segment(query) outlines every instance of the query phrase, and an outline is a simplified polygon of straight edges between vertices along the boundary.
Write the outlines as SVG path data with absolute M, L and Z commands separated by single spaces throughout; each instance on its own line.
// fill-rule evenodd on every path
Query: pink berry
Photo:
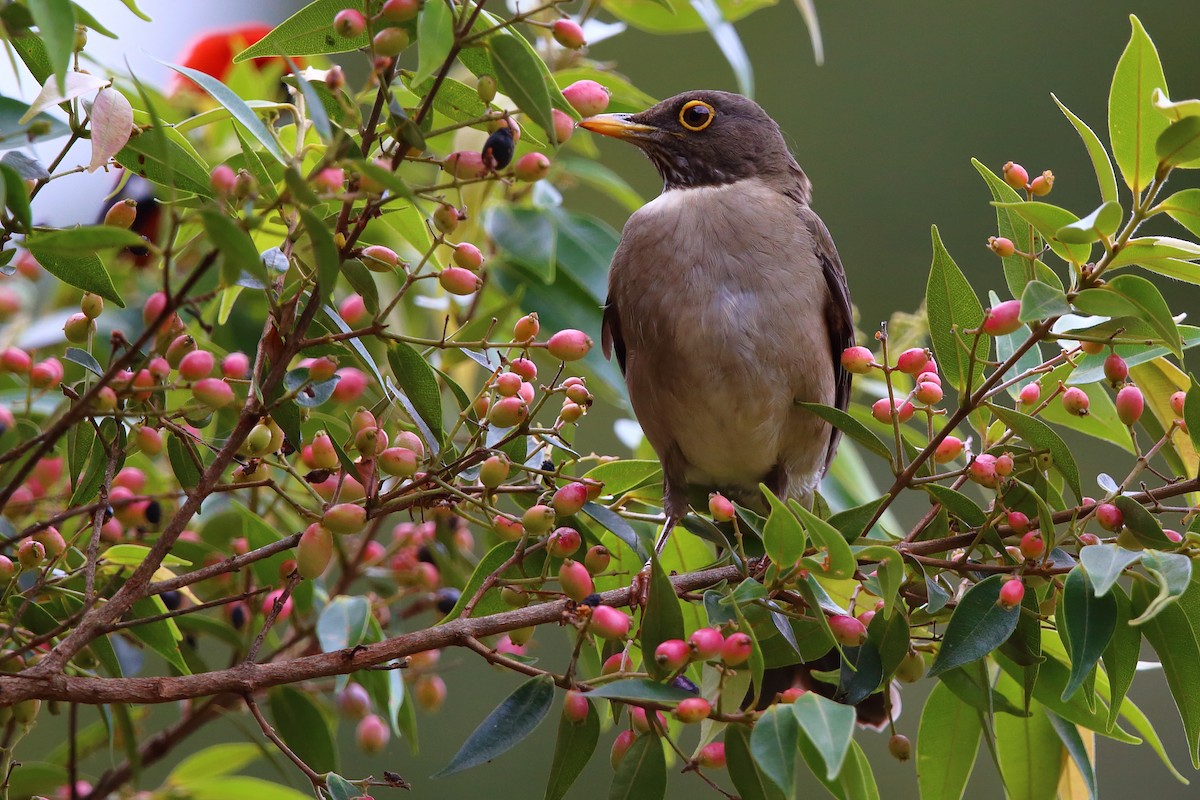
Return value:
M 728 666 L 737 666 L 747 661 L 753 651 L 753 642 L 747 634 L 740 632 L 734 632 L 724 639 L 721 652 L 721 660 Z
M 202 404 L 211 408 L 223 408 L 233 403 L 235 399 L 233 390 L 224 380 L 217 378 L 204 378 L 195 382 L 192 387 L 192 392 L 195 399 Z
M 1009 300 L 1001 303 L 989 309 L 982 325 L 983 331 L 992 336 L 998 336 L 1010 334 L 1020 328 L 1021 324 L 1019 317 L 1020 311 L 1020 300 Z
M 996 458 L 988 454 L 980 454 L 974 458 L 968 468 L 968 475 L 971 480 L 985 487 L 994 488 L 999 485 L 1000 477 L 996 470 Z
M 377 272 L 390 272 L 398 266 L 400 261 L 398 254 L 390 248 L 382 245 L 371 245 L 363 248 L 364 264 L 371 270 Z
M 1003 258 L 1011 256 L 1015 253 L 1015 245 L 1011 240 L 1003 237 L 989 237 L 988 242 L 988 247 L 997 255 Z
M 1169 398 L 1170 405 L 1174 413 L 1179 417 L 1183 416 L 1186 397 L 1186 392 L 1182 391 L 1176 391 Z
M 828 622 L 835 639 L 840 645 L 852 647 L 859 646 L 866 640 L 867 634 L 866 628 L 860 620 L 848 615 L 837 614 L 829 617 Z
M 379 12 L 380 19 L 386 22 L 397 23 L 406 22 L 415 18 L 418 14 L 420 6 L 420 0 L 386 0 Z
M 366 374 L 353 367 L 338 369 L 337 374 L 338 381 L 333 390 L 332 399 L 339 403 L 352 403 L 359 399 L 365 391 L 368 383 Z
M 1111 532 L 1118 532 L 1124 527 L 1124 520 L 1122 511 L 1114 504 L 1110 503 L 1101 503 L 1096 509 L 1095 514 L 1097 522 L 1102 527 Z
M 699 628 L 688 637 L 689 646 L 697 660 L 707 661 L 716 657 L 722 652 L 725 640 L 720 631 L 713 628 Z
M 213 168 L 210 174 L 210 185 L 219 196 L 226 197 L 232 196 L 236 188 L 237 176 L 233 169 L 225 164 L 220 164 Z
M 221 362 L 221 370 L 224 377 L 232 379 L 243 379 L 249 374 L 250 362 L 246 354 L 239 352 L 235 352 L 227 355 Z
M 1007 513 L 1007 523 L 1012 530 L 1018 534 L 1024 534 L 1028 532 L 1031 524 L 1027 515 L 1022 512 L 1016 511 L 1011 511 Z
M 67 341 L 76 344 L 85 343 L 96 330 L 96 324 L 93 319 L 82 312 L 77 312 L 68 317 L 63 327 L 64 335 Z
M 362 13 L 352 8 L 345 8 L 338 12 L 334 17 L 333 25 L 336 32 L 341 36 L 347 38 L 354 38 L 362 35 L 366 28 L 366 20 Z
M 369 711 L 371 704 L 369 695 L 366 689 L 358 683 L 350 683 L 337 696 L 338 709 L 341 714 L 351 720 L 362 720 Z
M 364 507 L 349 503 L 339 503 L 326 510 L 322 519 L 322 524 L 334 534 L 351 534 L 362 530 L 366 522 L 366 511 Z
M 524 154 L 514 165 L 514 175 L 518 180 L 526 182 L 535 182 L 543 179 L 549 174 L 551 163 L 546 155 L 536 152 Z
M 569 721 L 576 724 L 583 723 L 587 718 L 590 708 L 590 703 L 583 693 L 573 690 L 568 690 L 564 698 L 563 711 L 564 717 Z
M 571 138 L 574 132 L 575 127 L 575 123 L 571 116 L 556 108 L 551 110 L 552 116 L 552 122 L 556 140 L 561 145 Z
M 364 299 L 359 295 L 355 294 L 347 297 L 343 300 L 339 306 L 339 315 L 347 325 L 353 327 L 368 320 L 369 313 L 366 308 Z
M 277 621 L 281 622 L 285 620 L 289 617 L 293 607 L 292 599 L 289 595 L 284 601 L 283 596 L 283 590 L 276 590 L 267 594 L 263 601 L 262 608 L 262 612 L 264 616 L 274 612 L 276 604 L 282 600 L 279 611 L 276 617 Z
M 1174 543 L 1180 543 L 1183 539 L 1183 535 L 1178 531 L 1171 529 L 1164 529 L 1164 536 Z
M 592 116 L 603 113 L 607 108 L 609 104 L 611 93 L 609 89 L 596 81 L 590 80 L 580 80 L 562 89 L 563 95 L 575 110 L 585 117 Z
M 536 312 L 519 318 L 514 325 L 513 334 L 513 339 L 518 342 L 528 342 L 533 340 L 538 334 L 540 330 L 540 324 Z
M 640 706 L 630 706 L 629 711 L 630 721 L 635 732 L 642 734 L 649 733 L 651 729 L 650 713 L 644 708 Z M 653 714 L 659 730 L 664 730 L 666 723 L 665 718 L 661 712 L 655 710 Z
M 1090 403 L 1090 399 L 1083 389 L 1076 387 L 1070 387 L 1063 394 L 1061 400 L 1064 409 L 1070 414 L 1077 416 L 1087 416 Z
M 1024 584 L 1020 578 L 1011 578 L 1004 582 L 1000 590 L 998 603 L 1001 607 L 1008 608 L 1013 608 L 1021 604 L 1025 591 Z
M 734 518 L 736 511 L 732 502 L 722 495 L 718 493 L 712 493 L 709 497 L 709 512 L 715 522 L 726 522 L 730 521 Z
M 1040 557 L 1045 551 L 1045 542 L 1037 531 L 1031 531 L 1024 534 L 1020 541 L 1020 553 L 1027 559 L 1035 559 Z
M 842 367 L 851 373 L 860 375 L 869 374 L 873 368 L 874 358 L 870 350 L 863 346 L 855 346 L 844 349 L 840 359 Z
M 693 697 L 681 701 L 676 707 L 673 713 L 674 717 L 685 724 L 694 724 L 707 718 L 712 710 L 711 704 L 702 697 Z
M 673 672 L 680 669 L 688 663 L 691 652 L 687 643 L 680 639 L 670 639 L 662 642 L 655 648 L 654 659 L 657 664 L 666 671 Z
M 579 532 L 573 528 L 567 527 L 559 527 L 553 531 L 547 541 L 547 551 L 552 557 L 565 558 L 572 556 L 577 552 L 582 542 Z
M 577 50 L 585 46 L 586 42 L 583 29 L 578 23 L 568 19 L 560 19 L 555 22 L 552 28 L 553 37 L 560 45 L 568 49 Z
M 892 421 L 893 402 L 887 397 L 878 400 L 872 406 L 872 414 L 879 422 L 890 425 Z M 898 422 L 903 423 L 912 418 L 915 409 L 911 402 L 901 401 L 896 414 Z
M 179 371 L 180 377 L 187 381 L 192 382 L 207 378 L 212 372 L 214 365 L 214 358 L 211 352 L 197 349 L 190 352 L 183 356 L 179 363 Z
M 560 586 L 565 594 L 570 598 L 578 602 L 594 593 L 595 589 L 591 576 L 584 565 L 568 558 L 563 563 L 559 570 L 558 575 Z
M 1144 412 L 1144 398 L 1140 389 L 1133 385 L 1128 385 L 1121 388 L 1116 395 L 1115 404 L 1118 417 L 1124 425 L 1131 426 L 1138 422 Z
M 4 371 L 19 374 L 28 374 L 32 367 L 32 358 L 28 353 L 17 347 L 11 346 L 4 349 L 0 354 L 0 367 L 3 367 Z
M 1022 405 L 1027 406 L 1032 406 L 1039 402 L 1041 392 L 1039 384 L 1035 382 L 1026 385 L 1019 391 L 1019 399 Z
M 547 343 L 547 348 L 551 356 L 562 361 L 574 361 L 582 358 L 591 350 L 592 340 L 586 334 L 581 331 L 573 329 L 566 329 L 554 334 Z
M 329 530 L 319 523 L 312 523 L 305 530 L 301 536 L 297 549 L 296 563 L 301 576 L 307 579 L 314 579 L 323 574 L 331 559 L 333 547 L 333 541 Z
M 698 764 L 704 768 L 713 769 L 723 769 L 726 765 L 726 759 L 725 746 L 723 742 L 712 742 L 702 747 L 696 758 Z
M 1103 369 L 1106 379 L 1115 386 L 1121 384 L 1127 379 L 1129 372 L 1128 366 L 1124 359 L 1113 351 L 1105 360 L 1103 364 Z
M 912 745 L 910 740 L 906 736 L 899 734 L 894 734 L 889 738 L 888 745 L 889 753 L 896 759 L 903 762 L 911 759 L 912 749 Z
M 1005 477 L 1011 475 L 1014 467 L 1014 462 L 1011 454 L 1006 452 L 996 457 L 995 464 L 995 469 L 998 476 Z
M 528 417 L 529 409 L 525 401 L 519 397 L 503 397 L 491 405 L 487 414 L 489 422 L 501 428 L 515 427 L 525 421 Z
M 459 267 L 475 271 L 480 269 L 484 261 L 483 256 L 479 248 L 473 244 L 469 243 L 460 243 L 454 248 L 453 255 L 454 263 Z
M 470 295 L 478 291 L 482 285 L 480 277 L 470 270 L 459 267 L 449 267 L 442 270 L 438 277 L 439 283 L 448 293 L 460 296 Z
M 554 494 L 551 503 L 557 515 L 569 516 L 579 512 L 587 501 L 587 486 L 578 482 L 573 482 L 558 489 Z
M 910 375 L 916 375 L 924 370 L 929 360 L 929 352 L 923 348 L 911 348 L 904 351 L 897 357 L 896 364 L 896 368 L 903 373 Z
M 405 29 L 398 27 L 386 27 L 374 35 L 372 42 L 372 48 L 377 56 L 388 57 L 396 57 L 410 45 L 410 36 Z
M 416 453 L 408 448 L 400 447 L 390 447 L 383 450 L 379 455 L 377 460 L 381 470 L 387 474 L 396 477 L 409 478 L 416 474 L 419 464 L 419 459 Z
M 630 619 L 627 615 L 612 607 L 602 605 L 593 608 L 589 629 L 594 634 L 604 639 L 615 640 L 623 639 L 628 635 L 631 623 Z
M 386 723 L 378 716 L 373 713 L 363 718 L 356 727 L 356 740 L 359 747 L 364 753 L 373 755 L 382 752 L 386 747 L 390 738 L 390 731 Z
M 457 151 L 446 157 L 442 169 L 459 179 L 473 179 L 480 178 L 486 175 L 488 171 L 483 162 L 482 155 L 476 151 Z
M 540 503 L 529 508 L 522 517 L 522 522 L 525 528 L 533 535 L 538 536 L 549 531 L 555 521 L 555 511 L 550 507 Z
M 1044 196 L 1050 193 L 1054 183 L 1055 177 L 1050 170 L 1045 170 L 1042 174 L 1034 178 L 1029 184 L 1029 191 L 1035 196 Z
M 526 358 L 517 358 L 510 362 L 509 367 L 512 371 L 521 376 L 524 381 L 532 381 L 536 379 L 538 373 L 536 365 L 530 360 Z
M 615 739 L 610 752 L 610 763 L 613 769 L 617 768 L 638 736 L 632 730 L 626 729 L 620 732 Z
M 1003 176 L 1006 183 L 1011 187 L 1019 191 L 1024 190 L 1027 186 L 1029 182 L 1029 178 L 1027 170 L 1019 164 L 1009 161 L 1003 166 Z
M 943 391 L 940 385 L 936 383 L 927 381 L 919 383 L 914 394 L 914 398 L 919 402 L 928 405 L 934 405 L 940 402 L 943 398 Z

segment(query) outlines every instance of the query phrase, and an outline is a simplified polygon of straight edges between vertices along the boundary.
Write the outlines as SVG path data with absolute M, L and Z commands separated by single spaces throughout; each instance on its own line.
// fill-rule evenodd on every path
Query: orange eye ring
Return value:
M 710 104 L 700 100 L 693 100 L 688 102 L 679 110 L 679 123 L 689 131 L 698 132 L 707 128 L 712 122 L 715 117 L 715 108 Z

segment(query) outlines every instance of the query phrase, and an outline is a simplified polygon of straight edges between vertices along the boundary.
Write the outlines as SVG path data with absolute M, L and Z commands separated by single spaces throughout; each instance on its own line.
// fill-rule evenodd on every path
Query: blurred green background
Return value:
M 1173 99 L 1200 96 L 1200 17 L 1195 0 L 1145 2 L 1010 0 L 1006 2 L 935 2 L 931 0 L 818 2 L 827 62 L 816 67 L 800 15 L 788 2 L 759 12 L 736 25 L 755 67 L 758 100 L 781 125 L 815 186 L 814 204 L 836 239 L 865 331 L 896 311 L 913 311 L 921 301 L 930 257 L 929 226 L 937 223 L 952 255 L 980 293 L 1004 288 L 998 262 L 982 245 L 995 228 L 989 193 L 968 159 L 976 157 L 997 171 L 1009 158 L 1025 165 L 1032 174 L 1051 168 L 1058 178 L 1050 201 L 1085 213 L 1099 202 L 1092 168 L 1075 133 L 1048 97 L 1051 91 L 1106 139 L 1106 102 L 1112 69 L 1129 35 L 1128 13 L 1137 13 L 1159 48 Z M 420 756 L 413 756 L 405 742 L 393 741 L 384 758 L 357 756 L 350 725 L 343 723 L 344 775 L 361 776 L 393 769 L 412 782 L 414 798 L 530 798 L 542 796 L 558 717 L 553 712 L 536 734 L 492 764 L 436 782 L 427 777 L 445 764 L 477 723 L 520 679 L 487 667 L 468 654 L 449 652 L 442 659 L 451 693 L 439 715 L 421 715 Z M 612 62 L 638 86 L 659 99 L 690 88 L 736 89 L 732 72 L 707 33 L 658 38 L 632 30 L 592 47 L 591 56 Z M 1151 748 L 1121 745 L 1099 738 L 1099 775 L 1105 797 L 1152 793 L 1164 798 L 1196 796 L 1168 775 Z M 1141 672 L 1130 696 L 1150 715 L 1181 771 L 1192 773 L 1179 722 L 1159 671 Z M 890 760 L 883 736 L 863 731 L 858 737 L 874 763 L 882 798 L 916 798 L 915 766 Z M 631 147 L 601 141 L 602 158 L 649 198 L 658 193 L 658 176 Z M 611 774 L 607 761 L 609 733 L 571 795 L 578 798 L 606 797 Z M 582 189 L 567 192 L 567 203 L 598 214 L 619 229 L 626 214 L 612 203 Z M 1003 798 L 1003 789 L 986 753 L 981 754 L 967 797 Z M 897 729 L 916 741 L 918 717 L 929 684 L 907 687 Z M 223 739 L 258 735 L 243 721 L 215 724 L 183 748 L 181 754 Z M 25 756 L 62 742 L 62 719 L 44 716 Z M 711 791 L 695 778 L 673 776 L 669 797 L 684 798 Z M 279 771 L 261 764 L 256 771 L 305 787 L 299 773 L 279 759 Z M 156 17 L 189 14 L 174 2 L 144 2 L 141 6 Z M 1190 287 L 1171 301 L 1177 310 L 1193 308 L 1200 297 Z M 231 2 L 228 21 L 268 12 Z M 798 797 L 825 795 L 815 780 L 804 774 Z M 154 788 L 170 765 L 149 769 L 140 786 Z M 559 631 L 545 631 L 543 651 L 562 651 Z M 1084 452 L 1080 460 L 1102 470 L 1106 450 Z M 168 705 L 153 711 L 159 720 L 177 719 L 178 709 Z M 303 3 L 271 3 L 281 18 Z M 125 43 L 168 59 L 157 47 Z M 102 771 L 108 755 L 88 764 Z

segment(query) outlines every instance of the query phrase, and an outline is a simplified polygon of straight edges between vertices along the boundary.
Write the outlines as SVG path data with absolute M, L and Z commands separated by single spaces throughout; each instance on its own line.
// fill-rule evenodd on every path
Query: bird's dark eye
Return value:
M 715 116 L 715 109 L 708 103 L 698 100 L 693 100 L 686 103 L 679 112 L 679 122 L 690 131 L 702 131 L 711 124 Z

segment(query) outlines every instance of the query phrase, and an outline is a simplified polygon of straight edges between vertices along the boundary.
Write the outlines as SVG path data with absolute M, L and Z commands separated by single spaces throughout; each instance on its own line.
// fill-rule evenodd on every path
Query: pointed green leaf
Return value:
M 979 327 L 984 317 L 984 310 L 968 281 L 946 250 L 935 225 L 932 230 L 933 255 L 926 293 L 930 335 L 938 364 L 950 382 L 961 391 L 969 383 L 974 391 L 983 383 L 983 362 L 987 359 L 990 343 L 987 336 L 980 336 L 974 350 L 975 358 L 973 367 L 968 349 L 973 337 L 960 332 L 966 329 Z M 965 337 L 965 345 L 960 345 L 959 334 Z
M 727 764 L 730 777 L 740 797 L 744 800 L 782 800 L 783 794 L 775 787 L 774 783 L 764 776 L 751 752 L 751 734 L 748 728 L 742 725 L 730 725 L 726 727 L 725 740 Z
M 193 780 L 227 774 L 238 771 L 262 757 L 263 752 L 258 744 L 247 742 L 230 742 L 215 744 L 181 759 L 172 769 L 165 782 L 169 784 L 184 786 Z
M 1112 279 L 1102 288 L 1084 290 L 1076 297 L 1075 304 L 1082 312 L 1107 316 L 1135 316 L 1147 322 L 1176 356 L 1182 357 L 1182 345 L 1179 332 L 1168 305 L 1157 288 L 1148 280 L 1137 275 L 1123 274 Z
M 341 262 L 339 252 L 329 228 L 318 216 L 308 209 L 301 209 L 301 218 L 309 238 L 316 264 L 317 289 L 322 305 L 328 302 L 340 273 Z
M 1161 163 L 1166 167 L 1179 168 L 1194 168 L 1200 164 L 1200 117 L 1189 116 L 1171 124 L 1158 138 L 1155 145 L 1155 151 Z
M 262 39 L 235 56 L 234 62 L 239 63 L 254 58 L 276 55 L 300 56 L 347 52 L 366 47 L 370 41 L 366 30 L 356 36 L 343 36 L 333 29 L 333 17 L 347 5 L 347 0 L 314 0 L 276 27 Z
M 1056 239 L 1067 244 L 1090 244 L 1104 237 L 1111 237 L 1117 230 L 1121 222 L 1122 208 L 1116 201 L 1108 201 L 1083 218 L 1059 228 L 1054 235 Z
M 435 374 L 427 361 L 411 347 L 402 342 L 391 342 L 388 349 L 388 360 L 398 385 L 410 401 L 422 420 L 426 423 L 436 439 L 435 444 L 440 445 L 444 437 L 442 426 L 442 409 L 440 389 Z
M 619 460 L 602 464 L 588 471 L 583 477 L 602 483 L 604 494 L 618 497 L 633 489 L 649 483 L 661 481 L 661 466 L 658 460 Z
M 975 762 L 982 733 L 979 713 L 961 701 L 945 686 L 938 684 L 932 689 L 921 714 L 918 734 L 916 763 L 921 800 L 958 800 L 962 797 Z
M 1052 457 L 1054 466 L 1065 479 L 1077 498 L 1082 498 L 1082 493 L 1079 470 L 1070 449 L 1062 438 L 1049 426 L 1038 419 L 1004 407 L 994 406 L 991 410 L 1006 425 L 1035 449 L 1048 450 Z
M 936 484 L 925 484 L 921 488 L 925 490 L 953 516 L 971 527 L 977 527 L 983 525 L 986 520 L 986 514 L 972 499 L 961 493 L 950 488 Z
M 841 769 L 852 738 L 856 717 L 854 707 L 834 702 L 814 692 L 807 692 L 795 701 L 791 707 L 801 730 L 818 752 L 825 767 L 826 778 L 833 780 Z
M 750 749 L 759 770 L 789 798 L 795 795 L 795 764 L 799 732 L 797 717 L 786 704 L 777 704 L 767 709 L 755 723 L 751 733 Z
M 667 778 L 665 757 L 661 739 L 654 732 L 638 736 L 618 765 L 615 772 L 608 796 L 609 800 L 659 800 L 665 795 Z
M 1142 564 L 1158 587 L 1158 593 L 1146 606 L 1137 617 L 1131 620 L 1129 624 L 1135 626 L 1143 624 L 1180 598 L 1188 589 L 1191 583 L 1192 567 L 1190 556 L 1179 553 L 1162 553 L 1148 550 L 1143 556 Z
M 806 549 L 807 541 L 804 529 L 792 511 L 764 485 L 760 484 L 759 489 L 769 502 L 770 512 L 762 532 L 763 546 L 773 563 L 782 568 L 787 568 L 797 563 Z
M 996 756 L 1009 800 L 1055 800 L 1065 750 L 1041 704 L 1033 703 L 1029 717 L 998 715 L 993 719 L 996 747 Z M 1020 695 L 1021 690 L 1016 680 L 1002 672 L 997 681 L 997 689 L 1015 701 Z
M 164 62 L 160 62 L 195 82 L 219 104 L 256 139 L 262 144 L 266 151 L 282 164 L 288 164 L 288 159 L 277 141 L 264 123 L 246 102 L 220 81 L 198 70 Z
M 431 777 L 436 778 L 445 777 L 482 764 L 495 758 L 512 748 L 536 728 L 545 716 L 553 702 L 554 690 L 553 683 L 549 676 L 537 676 L 522 684 L 481 722 L 447 766 Z
M 1071 313 L 1071 308 L 1063 289 L 1035 280 L 1028 283 L 1021 295 L 1021 305 L 1019 319 L 1023 322 L 1034 322 Z
M 821 519 L 794 500 L 789 500 L 788 505 L 802 523 L 813 545 L 818 548 L 817 555 L 802 559 L 807 568 L 816 575 L 836 579 L 848 579 L 854 575 L 857 565 L 849 545 L 839 531 L 827 522 Z
M 1192 584 L 1177 603 L 1164 608 L 1142 626 L 1142 631 L 1162 663 L 1163 671 L 1183 724 L 1189 753 L 1194 767 L 1200 768 L 1200 683 L 1195 680 L 1200 671 L 1200 633 L 1196 630 L 1200 623 L 1200 585 Z M 1143 582 L 1133 583 L 1131 613 L 1142 617 L 1154 600 L 1150 587 Z
M 527 45 L 518 39 L 519 34 L 503 32 L 487 40 L 501 89 L 507 95 L 513 99 L 524 113 L 546 133 L 549 144 L 556 145 L 551 107 L 551 99 L 538 57 Z
M 67 0 L 26 0 L 26 5 L 38 29 L 38 38 L 44 43 L 50 66 L 55 75 L 60 92 L 65 89 L 65 77 L 70 67 L 71 57 L 74 51 L 75 31 L 75 10 L 73 4 Z
M 1097 782 L 1094 765 L 1090 754 L 1077 727 L 1070 724 L 1058 716 L 1043 710 L 1067 752 L 1083 779 L 1088 792 L 1088 800 L 1095 800 L 1097 793 Z
M 244 271 L 264 283 L 268 280 L 266 269 L 250 235 L 224 213 L 213 209 L 203 209 L 200 214 L 208 239 L 220 250 L 223 261 L 221 271 L 222 283 L 227 286 L 236 284 Z
M 1063 700 L 1069 699 L 1083 684 L 1084 680 L 1096 665 L 1112 638 L 1117 622 L 1117 601 L 1111 593 L 1098 596 L 1090 583 L 1087 573 L 1079 566 L 1066 575 L 1061 602 L 1065 627 L 1061 633 L 1070 655 L 1071 663 L 1070 677 L 1062 695 Z
M 208 167 L 198 160 L 197 156 L 173 137 L 174 131 L 154 127 L 145 129 L 131 137 L 126 146 L 113 157 L 115 161 L 132 172 L 152 182 L 205 197 L 213 197 L 214 192 L 210 184 Z
M 417 25 L 418 67 L 412 82 L 418 85 L 435 75 L 449 55 L 454 43 L 454 15 L 449 5 L 443 0 L 429 0 L 422 5 Z
M 1156 210 L 1165 211 L 1171 218 L 1190 231 L 1193 235 L 1200 236 L 1200 188 L 1192 188 L 1177 192 L 1161 202 L 1156 206 Z
M 654 703 L 662 705 L 674 705 L 695 695 L 675 686 L 637 678 L 627 678 L 603 684 L 588 692 L 588 698 L 602 698 L 617 701 L 637 703 Z
M 931 677 L 947 670 L 982 658 L 1000 646 L 1015 630 L 1020 612 L 1019 607 L 1005 608 L 998 603 L 1001 586 L 1007 577 L 1000 575 L 993 575 L 972 586 L 960 600 L 947 626 L 937 655 L 929 673 Z
M 1052 93 L 1051 97 L 1076 130 L 1083 141 L 1096 173 L 1100 191 L 1101 200 L 1105 202 L 1118 200 L 1118 191 L 1115 175 L 1111 161 L 1103 145 L 1097 135 L 1078 117 L 1074 114 Z
M 330 720 L 316 703 L 314 696 L 291 686 L 272 687 L 268 693 L 268 701 L 275 730 L 289 747 L 314 770 L 322 773 L 338 770 L 337 749 Z
M 1115 544 L 1098 544 L 1082 547 L 1079 552 L 1080 562 L 1089 575 L 1095 595 L 1099 597 L 1105 595 L 1121 576 L 1125 568 L 1136 562 L 1142 557 L 1142 553 L 1126 550 Z
M 641 643 L 645 667 L 653 678 L 665 678 L 670 672 L 657 663 L 653 656 L 659 644 L 670 639 L 682 639 L 684 635 L 684 623 L 679 599 L 656 554 L 652 553 L 649 591 L 641 626 Z
M 600 730 L 599 716 L 594 705 L 589 702 L 587 717 L 583 722 L 578 723 L 570 721 L 565 715 L 561 717 L 544 800 L 562 800 L 581 773 L 596 749 Z
M 98 256 L 93 253 L 65 255 L 53 250 L 43 250 L 37 238 L 30 240 L 28 248 L 40 265 L 61 281 L 86 292 L 92 292 L 112 301 L 122 308 L 126 306 Z
M 1112 587 L 1111 593 L 1117 603 L 1117 623 L 1114 634 L 1102 656 L 1103 665 L 1109 681 L 1109 707 L 1107 727 L 1111 728 L 1115 723 L 1122 708 L 1124 699 L 1134 679 L 1141 646 L 1142 630 L 1128 624 L 1131 617 L 1131 600 L 1120 585 Z
M 869 450 L 891 462 L 893 456 L 889 447 L 877 435 L 847 413 L 836 408 L 817 403 L 799 402 L 795 404 L 813 413 L 825 420 L 846 435 Z
M 1045 240 L 1055 254 L 1064 260 L 1081 265 L 1089 260 L 1092 247 L 1091 243 L 1075 244 L 1056 239 L 1058 231 L 1079 221 L 1076 215 L 1065 209 L 1047 203 L 1034 201 L 1025 201 L 1017 203 L 994 203 L 999 207 L 1006 208 L 1032 225 Z
M 1153 106 L 1153 90 L 1167 91 L 1166 82 L 1156 48 L 1136 16 L 1131 16 L 1132 31 L 1130 39 L 1116 67 L 1109 94 L 1109 129 L 1113 155 L 1129 187 L 1136 196 L 1149 184 L 1156 170 L 1155 141 L 1170 122 Z

